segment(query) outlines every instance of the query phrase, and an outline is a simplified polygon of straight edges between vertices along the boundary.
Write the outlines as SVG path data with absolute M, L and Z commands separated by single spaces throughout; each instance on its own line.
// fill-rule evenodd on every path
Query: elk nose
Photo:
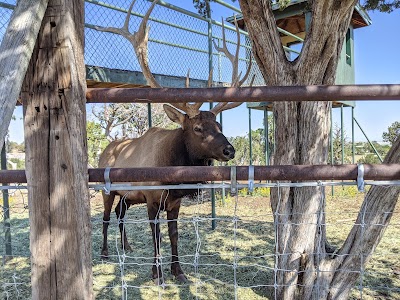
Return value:
M 223 153 L 227 158 L 232 159 L 234 158 L 235 154 L 235 150 L 232 145 L 230 145 L 226 146 L 223 150 Z

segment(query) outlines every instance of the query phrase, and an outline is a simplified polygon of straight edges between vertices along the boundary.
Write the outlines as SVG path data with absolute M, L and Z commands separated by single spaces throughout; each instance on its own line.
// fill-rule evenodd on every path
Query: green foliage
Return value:
M 342 162 L 342 133 L 341 128 L 337 125 L 339 124 L 335 124 L 333 130 L 332 136 L 333 150 L 333 162 L 331 161 L 332 159 L 332 154 L 331 156 L 330 154 L 328 159 L 329 163 L 337 164 L 341 164 Z M 343 153 L 343 157 L 344 163 L 351 163 L 351 154 L 352 150 L 351 143 L 348 142 L 348 138 L 345 131 L 343 129 L 343 144 L 344 144 L 343 148 L 344 152 Z
M 25 169 L 25 160 L 16 158 L 10 158 L 12 159 L 8 159 L 7 164 L 7 169 L 15 169 L 20 170 Z
M 334 193 L 335 196 L 345 198 L 345 199 L 354 198 L 360 193 L 357 188 L 357 186 L 355 186 L 351 185 L 353 186 L 348 186 L 336 187 Z
M 232 144 L 236 151 L 235 158 L 228 163 L 230 165 L 250 165 L 250 147 L 249 140 L 248 136 L 236 136 L 238 137 L 229 138 L 230 143 Z M 252 130 L 252 165 L 265 165 L 265 138 L 263 133 L 263 129 L 260 128 L 256 130 Z M 271 144 L 269 148 L 271 150 Z
M 88 152 L 88 161 L 91 167 L 97 167 L 98 165 L 98 160 L 101 153 L 104 150 L 108 143 L 108 141 L 105 136 L 99 123 L 97 123 L 93 121 L 88 121 L 87 124 L 87 130 Z
M 368 154 L 367 154 L 358 160 L 359 163 L 374 164 L 379 164 L 381 163 L 377 155 L 375 154 L 370 153 Z
M 257 189 L 256 187 L 252 195 L 255 196 L 265 197 L 269 197 L 270 195 L 270 188 L 268 187 L 258 187 Z
M 397 121 L 393 123 L 388 127 L 388 132 L 384 132 L 382 136 L 383 140 L 383 141 L 388 142 L 391 144 L 393 144 L 396 140 L 396 139 L 400 137 L 400 122 Z
M 279 6 L 280 11 L 281 10 L 284 10 L 291 2 L 291 0 L 278 0 L 277 2 Z
M 234 201 L 234 197 L 228 192 L 227 191 L 223 197 L 223 194 L 219 192 L 218 191 L 215 195 L 216 203 L 217 203 L 221 206 L 227 205 L 231 205 Z
M 264 197 L 269 197 L 270 195 L 270 188 L 268 187 L 256 187 L 258 188 L 254 188 L 253 192 L 251 193 L 250 194 L 248 188 L 244 188 L 239 190 L 238 195 L 241 197 L 253 196 Z
M 270 188 L 268 187 L 257 187 L 259 188 L 254 188 L 253 192 L 251 193 L 250 194 L 248 188 L 243 188 L 238 190 L 238 196 L 242 198 L 249 197 L 269 197 L 270 195 Z M 232 196 L 228 191 L 227 189 L 225 195 L 223 198 L 222 192 L 218 192 L 215 194 L 216 204 L 217 202 L 220 206 L 229 205 L 233 204 L 236 196 Z
M 378 10 L 382 12 L 386 12 L 389 13 L 396 9 L 400 8 L 400 0 L 394 0 L 390 1 L 384 0 L 368 0 L 364 1 L 364 8 L 368 10 Z
M 357 162 L 364 163 L 378 164 L 380 161 L 378 157 L 375 153 L 371 145 L 367 142 L 358 142 L 354 145 L 355 151 L 355 155 L 362 156 Z M 342 164 L 342 148 L 341 129 L 336 123 L 333 130 L 333 137 L 332 141 L 333 145 L 333 164 Z M 344 163 L 352 163 L 352 145 L 347 136 L 346 135 L 345 131 L 343 131 L 344 135 L 343 139 L 344 143 Z M 381 157 L 384 157 L 391 147 L 388 145 L 381 144 L 375 141 L 371 141 L 373 145 Z M 330 154 L 328 160 L 331 164 L 331 156 Z
M 244 136 L 240 136 L 228 138 L 229 142 L 233 145 L 236 151 L 235 158 L 228 163 L 228 165 L 250 165 L 251 163 L 254 165 L 266 165 L 265 150 L 265 146 L 266 142 L 263 128 L 259 128 L 252 131 L 252 160 L 250 164 L 250 146 L 249 139 L 248 135 Z M 269 129 L 268 136 L 268 153 L 271 154 L 274 146 L 273 141 L 273 117 L 271 114 L 268 118 Z
M 17 152 L 21 153 L 25 152 L 25 145 L 23 141 L 21 144 L 19 144 L 16 142 L 12 141 L 8 141 L 7 146 L 7 151 L 10 153 Z
M 381 163 L 381 162 L 373 149 L 369 143 L 363 143 L 366 145 L 362 148 L 366 149 L 365 152 L 361 153 L 363 156 L 358 161 L 358 162 L 363 163 L 377 164 Z M 390 150 L 390 146 L 381 144 L 375 141 L 372 141 L 371 143 L 382 158 L 386 156 L 387 152 Z
M 196 8 L 199 14 L 205 17 L 207 16 L 207 5 L 206 0 L 193 0 L 194 7 Z
M 249 193 L 248 188 L 242 188 L 244 189 L 240 189 L 238 192 L 238 195 L 241 197 L 245 197 L 249 195 Z

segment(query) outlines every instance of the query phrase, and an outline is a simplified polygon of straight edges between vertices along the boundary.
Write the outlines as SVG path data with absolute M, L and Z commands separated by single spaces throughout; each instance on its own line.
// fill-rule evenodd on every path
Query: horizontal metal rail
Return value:
M 231 182 L 219 182 L 200 184 L 186 184 L 164 185 L 146 185 L 134 186 L 130 183 L 112 183 L 107 189 L 111 191 L 123 191 L 140 190 L 179 189 L 212 189 L 210 188 L 219 189 L 229 189 L 232 187 Z M 280 187 L 312 187 L 323 186 L 327 187 L 336 186 L 358 186 L 356 181 L 308 181 L 306 182 L 274 182 L 254 183 L 253 188 Z M 371 185 L 372 186 L 400 186 L 400 180 L 390 181 L 373 181 L 365 180 L 365 186 Z M 28 189 L 28 185 L 13 185 L 1 186 L 0 184 L 0 190 L 24 190 Z M 89 189 L 97 190 L 104 190 L 106 187 L 104 183 L 89 183 Z M 246 183 L 239 183 L 235 186 L 239 189 L 248 188 L 250 184 Z
M 192 183 L 210 181 L 216 181 L 231 180 L 231 167 L 225 166 L 176 166 L 172 167 L 129 168 L 111 168 L 109 176 L 111 182 L 158 182 L 170 184 L 175 183 Z M 337 180 L 357 180 L 358 172 L 358 165 L 284 165 L 282 166 L 254 166 L 254 180 L 286 181 Z M 400 164 L 364 164 L 364 180 L 375 180 L 379 181 L 396 180 L 400 180 Z M 26 179 L 25 170 L 8 170 L 6 171 L 0 171 L 0 182 L 17 183 L 26 183 Z M 89 178 L 89 182 L 104 182 L 104 168 L 88 169 Z M 236 168 L 236 180 L 249 180 L 249 166 L 240 166 Z
M 254 87 L 232 88 L 142 88 L 144 89 L 130 88 L 119 89 L 111 88 L 88 88 L 86 96 L 88 103 L 169 103 L 192 102 L 249 102 L 312 101 L 359 100 L 400 100 L 400 84 L 380 84 L 378 85 L 337 85 L 327 86 L 323 85 L 313 86 L 270 86 Z
M 111 184 L 107 190 L 114 191 L 148 190 L 154 190 L 167 189 L 171 190 L 176 189 L 183 189 L 181 190 L 190 189 L 192 190 L 197 189 L 232 189 L 232 183 L 228 182 L 219 183 L 198 184 L 186 184 L 164 185 L 151 186 L 147 185 L 139 185 L 135 186 L 130 183 L 120 184 Z M 285 187 L 296 187 L 300 188 L 307 187 L 315 187 L 322 186 L 326 187 L 341 186 L 357 186 L 357 181 L 325 181 L 327 182 L 319 181 L 314 181 L 310 182 L 277 182 L 255 183 L 251 186 L 254 188 L 262 188 Z M 371 185 L 372 186 L 400 186 L 400 180 L 395 181 L 365 181 L 365 186 Z M 89 184 L 89 188 L 96 190 L 105 190 L 105 184 Z M 237 189 L 249 188 L 249 183 L 239 183 L 235 185 Z
M 205 22 L 210 22 L 218 26 L 234 31 L 237 30 L 233 26 L 225 24 L 224 25 L 220 22 L 214 20 L 210 20 L 206 18 L 196 14 L 160 0 L 158 4 L 167 8 L 189 16 Z M 165 25 L 204 36 L 208 36 L 207 33 L 192 29 L 168 22 L 155 18 L 149 16 L 149 20 Z M 127 13 L 129 12 L 125 9 L 124 9 L 98 1 L 90 0 L 84 0 L 87 2 L 92 4 L 101 6 L 109 9 Z M 290 36 L 303 43 L 303 39 L 289 32 L 278 27 L 278 31 L 285 35 Z M 300 52 L 285 46 L 282 47 L 286 50 L 293 53 L 300 54 Z M 85 24 L 85 27 L 96 30 L 95 26 L 90 24 Z M 132 15 L 143 18 L 143 15 L 135 12 L 131 12 Z M 248 33 L 244 30 L 240 30 L 240 33 L 248 37 Z M 227 40 L 227 43 L 237 44 L 235 41 Z M 178 45 L 174 45 L 174 47 L 185 48 L 185 46 Z M 213 35 L 213 38 L 218 39 L 222 38 Z M 245 47 L 251 49 L 251 47 L 243 45 Z M 163 42 L 160 44 L 167 43 L 167 42 Z
M 3 2 L 0 2 L 0 7 L 3 8 L 9 9 L 11 10 L 15 9 L 16 5 Z

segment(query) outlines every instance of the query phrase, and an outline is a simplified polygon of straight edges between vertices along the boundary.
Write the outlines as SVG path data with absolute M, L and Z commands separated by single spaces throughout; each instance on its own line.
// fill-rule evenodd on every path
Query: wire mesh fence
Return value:
M 120 248 L 119 221 L 114 216 L 111 220 L 109 240 L 110 256 L 108 260 L 101 259 L 100 252 L 102 244 L 103 206 L 98 193 L 92 193 L 93 259 L 94 290 L 97 299 L 206 299 L 276 299 L 277 282 L 276 277 L 277 271 L 276 224 L 271 208 L 268 187 L 259 187 L 250 197 L 244 189 L 235 196 L 219 197 L 216 218 L 210 217 L 211 205 L 207 191 L 201 191 L 194 199 L 184 199 L 178 221 L 180 233 L 180 258 L 182 266 L 189 280 L 187 284 L 177 283 L 169 273 L 172 255 L 169 248 L 167 226 L 168 221 L 162 213 L 160 220 L 162 237 L 160 263 L 166 277 L 162 286 L 155 286 L 151 277 L 151 268 L 154 260 L 151 234 L 145 204 L 131 207 L 123 223 L 133 250 L 127 253 Z M 230 82 L 231 73 L 227 59 L 224 55 L 213 50 L 212 55 L 209 51 L 208 21 L 158 5 L 150 20 L 150 38 L 149 51 L 151 68 L 154 73 L 185 77 L 187 70 L 191 68 L 191 78 L 207 80 L 209 70 L 209 60 L 212 56 L 215 81 Z M 1 259 L 0 282 L 2 297 L 6 299 L 30 299 L 29 216 L 26 193 L 12 190 L 9 212 L 10 218 L 8 223 L 5 217 L 5 207 L 1 205 L 0 250 Z M 130 44 L 121 37 L 95 30 L 93 26 L 122 26 L 130 1 L 115 1 L 102 2 L 96 1 L 86 1 L 86 64 L 129 71 L 140 70 Z M 383 240 L 365 269 L 347 270 L 361 274 L 359 284 L 353 289 L 352 298 L 389 298 L 400 299 L 399 245 L 397 238 L 400 232 L 399 211 L 398 207 L 394 212 L 382 212 L 392 215 L 392 221 Z M 364 194 L 357 193 L 354 187 L 338 187 L 335 196 L 326 200 L 325 223 L 314 224 L 326 227 L 328 239 L 334 247 L 340 247 L 350 230 L 354 226 Z M 3 34 L 15 1 L 3 1 L 0 10 L 0 38 Z M 131 31 L 136 30 L 143 15 L 150 5 L 148 1 L 138 1 L 132 16 Z M 241 34 L 242 46 L 240 50 L 240 69 L 244 74 L 250 55 L 249 40 Z M 212 38 L 217 44 L 221 43 L 222 30 L 220 26 L 212 23 Z M 229 48 L 233 51 L 237 36 L 231 28 L 226 31 Z M 11 235 L 11 253 L 6 253 L 8 231 Z M 217 222 L 217 230 L 210 230 L 212 220 Z M 384 225 L 378 223 L 368 225 L 379 227 Z M 263 81 L 258 73 L 258 81 Z
M 217 45 L 222 45 L 222 28 L 221 23 L 204 18 L 192 12 L 174 7 L 162 5 L 156 5 L 148 23 L 150 28 L 149 37 L 149 62 L 151 71 L 155 74 L 184 77 L 190 68 L 190 77 L 194 79 L 207 80 L 211 65 L 214 75 L 214 81 L 227 83 L 231 83 L 231 65 L 224 54 L 218 52 L 213 46 L 209 49 L 209 44 L 214 40 Z M 141 71 L 140 67 L 131 44 L 121 36 L 96 30 L 95 26 L 106 27 L 122 27 L 130 5 L 131 0 L 112 0 L 100 1 L 86 0 L 85 5 L 85 64 L 92 66 L 129 71 Z M 136 2 L 131 13 L 130 32 L 136 32 L 143 16 L 150 7 L 151 2 L 142 0 Z M 3 36 L 11 16 L 12 10 L 16 4 L 15 0 L 2 1 L 0 3 L 0 41 Z M 246 33 L 242 32 L 241 39 L 239 70 L 244 75 L 251 56 L 251 45 Z M 226 30 L 226 38 L 228 47 L 233 53 L 237 43 L 236 33 L 233 24 L 225 24 Z M 253 63 L 252 74 L 256 74 L 255 85 L 263 83 L 262 76 L 255 63 Z M 207 30 L 211 23 L 211 32 Z
M 0 229 L 0 253 L 1 259 L 0 276 L 1 296 L 5 299 L 27 299 L 30 295 L 30 278 L 29 247 L 29 214 L 27 193 L 25 189 L 10 189 L 8 192 L 8 205 L 5 205 L 4 194 L 0 190 L 0 218 L 1 222 Z
M 230 195 L 227 188 L 226 195 L 223 199 L 221 190 L 217 190 L 217 216 L 213 219 L 211 215 L 211 203 L 208 189 L 198 186 L 199 193 L 191 198 L 185 198 L 182 202 L 178 223 L 179 233 L 179 257 L 182 268 L 188 279 L 188 283 L 179 283 L 170 272 L 172 258 L 168 234 L 168 221 L 165 212 L 160 213 L 159 219 L 161 234 L 160 244 L 161 248 L 158 260 L 164 275 L 164 283 L 158 286 L 154 284 L 151 271 L 154 261 L 152 236 L 145 204 L 131 206 L 124 218 L 125 230 L 132 251 L 122 250 L 119 228 L 120 221 L 113 212 L 110 222 L 108 239 L 109 249 L 109 259 L 102 259 L 100 254 L 103 242 L 103 205 L 100 192 L 91 191 L 94 289 L 96 299 L 272 299 L 276 299 L 277 280 L 276 275 L 280 270 L 276 268 L 278 254 L 275 243 L 277 226 L 271 206 L 269 194 L 270 187 L 265 184 L 255 188 L 251 195 L 246 188 L 240 189 L 236 195 Z M 25 299 L 30 297 L 29 223 L 26 191 L 12 191 L 10 199 L 10 215 L 12 246 L 12 255 L 5 255 L 4 237 L 6 228 L 2 221 L 0 229 L 0 251 L 2 258 L 0 273 L 1 296 L 6 299 Z M 390 215 L 392 219 L 381 242 L 365 268 L 354 269 L 350 267 L 345 271 L 358 273 L 361 277 L 351 292 L 351 299 L 398 299 L 400 294 L 399 245 L 398 238 L 400 231 L 400 212 L 398 206 L 394 212 L 382 212 Z M 362 226 L 355 222 L 366 193 L 359 193 L 355 185 L 341 186 L 342 182 L 330 183 L 335 186 L 335 195 L 331 196 L 330 189 L 317 182 L 305 184 L 320 187 L 324 192 L 326 202 L 325 221 L 322 225 L 326 228 L 328 241 L 333 248 L 340 248 L 353 226 Z M 211 230 L 212 219 L 218 224 L 215 230 Z M 381 223 L 374 223 L 367 226 L 382 227 Z M 278 185 L 278 189 L 285 188 Z
M 171 9 L 170 6 L 157 5 L 152 13 L 148 24 L 150 28 L 149 39 L 149 62 L 152 73 L 184 77 L 190 68 L 190 78 L 207 80 L 211 59 L 214 72 L 214 81 L 231 83 L 231 70 L 230 63 L 223 54 L 219 53 L 213 46 L 210 54 L 209 43 L 213 40 L 218 44 L 222 45 L 222 26 L 188 11 Z M 140 67 L 136 59 L 131 45 L 123 37 L 107 33 L 99 32 L 92 26 L 113 27 L 122 27 L 130 1 L 110 1 L 101 4 L 96 1 L 86 1 L 86 21 L 87 25 L 86 32 L 86 64 L 126 70 L 139 71 Z M 135 4 L 131 17 L 130 29 L 132 33 L 137 30 L 143 16 L 150 7 L 151 2 L 145 1 L 139 1 Z M 241 34 L 240 60 L 239 69 L 244 74 L 250 58 L 251 48 L 246 34 Z M 237 40 L 234 28 L 231 24 L 226 30 L 228 49 L 236 46 Z M 255 66 L 253 73 L 257 73 L 258 83 L 263 78 Z M 211 26 L 211 36 L 208 32 L 209 22 Z

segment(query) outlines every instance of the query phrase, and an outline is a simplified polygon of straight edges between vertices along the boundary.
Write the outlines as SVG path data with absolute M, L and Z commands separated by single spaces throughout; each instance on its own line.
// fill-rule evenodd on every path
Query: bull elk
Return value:
M 235 150 L 221 131 L 221 125 L 216 121 L 216 117 L 220 112 L 237 106 L 242 103 L 220 103 L 209 111 L 200 111 L 201 103 L 179 103 L 172 106 L 164 104 L 163 108 L 170 120 L 180 125 L 179 129 L 169 130 L 154 127 L 149 129 L 142 137 L 111 142 L 100 156 L 99 167 L 152 167 L 175 166 L 199 166 L 210 165 L 212 160 L 227 161 L 234 158 Z M 119 222 L 121 237 L 121 243 L 124 250 L 132 250 L 127 239 L 123 221 L 127 209 L 132 205 L 146 202 L 154 244 L 154 263 L 152 269 L 152 276 L 156 284 L 161 284 L 163 280 L 162 270 L 157 262 L 160 249 L 160 231 L 158 219 L 160 211 L 165 210 L 167 214 L 169 235 L 172 255 L 171 272 L 179 282 L 184 282 L 188 281 L 179 263 L 178 252 L 178 236 L 177 221 L 182 197 L 190 195 L 194 191 L 182 190 L 171 190 L 168 194 L 161 190 L 137 190 L 126 193 L 122 191 L 112 191 L 108 196 L 103 192 L 104 211 L 103 224 L 103 245 L 101 253 L 102 257 L 108 257 L 107 233 L 112 206 L 116 195 L 123 196 L 124 202 L 120 200 L 115 209 Z M 147 56 L 148 30 L 147 21 L 152 10 L 157 1 L 153 2 L 143 19 L 137 32 L 131 34 L 128 28 L 131 11 L 135 1 L 130 6 L 123 28 L 97 28 L 100 30 L 120 34 L 129 40 L 132 44 L 148 84 L 152 87 L 161 87 L 156 81 L 149 68 Z M 233 64 L 232 85 L 239 86 L 245 81 L 249 74 L 250 66 L 241 81 L 237 68 L 240 39 L 237 46 L 236 55 L 231 55 L 227 49 L 224 36 L 223 35 L 224 48 L 218 48 L 217 51 L 223 51 Z M 135 183 L 139 185 L 162 185 L 167 183 L 167 179 L 161 182 Z M 186 79 L 186 86 L 189 87 L 189 74 Z M 212 76 L 210 71 L 209 86 L 211 86 Z M 240 35 L 236 23 L 237 34 Z

